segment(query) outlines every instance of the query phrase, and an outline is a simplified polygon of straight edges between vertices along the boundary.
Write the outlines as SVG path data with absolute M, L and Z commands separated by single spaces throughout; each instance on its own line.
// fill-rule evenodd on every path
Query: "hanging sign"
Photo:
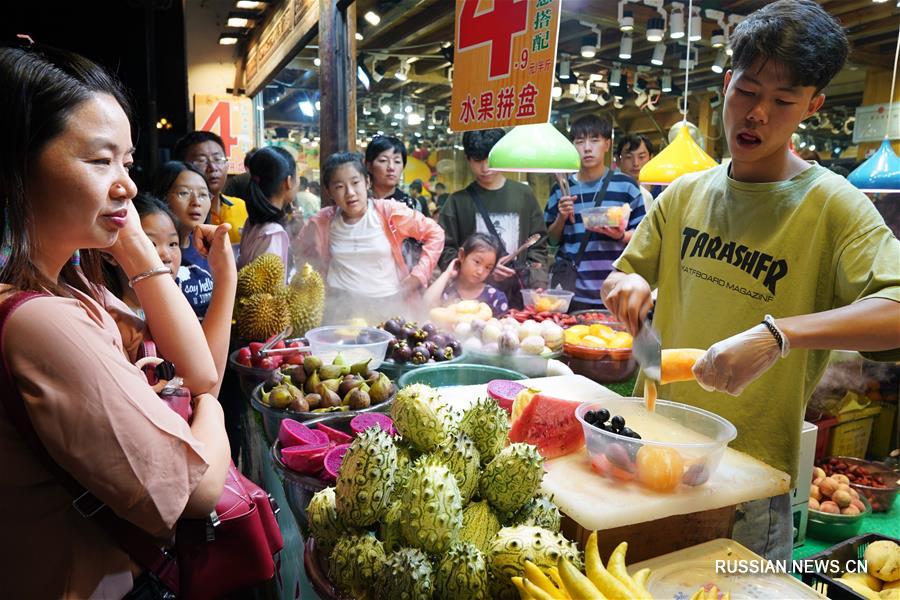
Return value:
M 561 0 L 457 0 L 456 9 L 451 118 L 451 127 L 455 132 L 549 122 L 561 6 Z
M 856 107 L 855 118 L 853 132 L 853 143 L 868 142 L 881 142 L 887 133 L 889 139 L 900 139 L 900 102 L 894 102 L 891 111 L 891 122 L 888 124 L 888 103 Z
M 243 163 L 245 154 L 251 150 L 253 141 L 253 109 L 252 100 L 246 97 L 197 94 L 194 98 L 195 129 L 216 133 L 222 138 L 228 160 L 228 174 L 241 173 L 246 170 Z

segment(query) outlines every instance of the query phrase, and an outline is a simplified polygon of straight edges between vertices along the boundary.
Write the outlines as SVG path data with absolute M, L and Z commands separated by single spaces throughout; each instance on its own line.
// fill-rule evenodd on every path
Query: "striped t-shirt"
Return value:
M 577 273 L 575 296 L 576 301 L 602 307 L 600 289 L 603 282 L 613 269 L 612 262 L 620 256 L 625 247 L 625 243 L 594 232 L 580 263 L 576 265 Z M 603 177 L 593 181 L 581 182 L 573 176 L 569 177 L 570 194 L 575 195 L 575 223 L 567 222 L 563 231 L 563 236 L 557 256 L 565 256 L 574 261 L 580 248 L 585 229 L 582 219 L 582 212 L 596 205 L 606 172 Z M 630 204 L 631 212 L 627 229 L 634 229 L 645 215 L 645 206 L 639 187 L 632 178 L 618 171 L 614 171 L 600 206 L 607 207 Z M 561 195 L 558 184 L 553 186 L 544 215 L 548 227 L 554 222 L 558 214 L 558 203 Z

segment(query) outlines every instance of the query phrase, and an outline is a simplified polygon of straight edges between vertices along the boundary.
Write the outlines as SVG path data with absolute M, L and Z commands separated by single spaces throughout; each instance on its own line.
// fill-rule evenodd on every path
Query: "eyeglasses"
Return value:
M 196 192 L 198 191 L 187 189 L 184 189 L 173 192 L 176 197 L 182 202 L 186 202 L 193 196 L 201 201 L 210 201 L 210 196 L 208 192 L 204 191 Z
M 221 169 L 228 161 L 227 158 L 221 155 L 216 155 L 211 157 L 201 156 L 194 160 L 188 162 L 192 165 L 201 170 L 206 170 L 211 165 Z

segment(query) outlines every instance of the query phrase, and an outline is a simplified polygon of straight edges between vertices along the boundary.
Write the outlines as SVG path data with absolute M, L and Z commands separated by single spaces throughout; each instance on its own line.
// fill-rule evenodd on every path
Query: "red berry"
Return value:
M 284 349 L 286 346 L 284 341 L 280 340 L 273 345 L 273 349 Z
M 281 357 L 266 357 L 259 360 L 255 366 L 261 369 L 271 370 L 276 368 L 280 362 L 276 365 L 275 358 L 279 358 L 279 362 Z
M 243 359 L 249 360 L 252 355 L 250 349 L 247 347 L 243 347 L 238 350 L 237 359 L 239 362 Z
M 261 342 L 253 342 L 249 344 L 249 348 L 253 357 L 258 357 L 259 351 L 265 344 Z

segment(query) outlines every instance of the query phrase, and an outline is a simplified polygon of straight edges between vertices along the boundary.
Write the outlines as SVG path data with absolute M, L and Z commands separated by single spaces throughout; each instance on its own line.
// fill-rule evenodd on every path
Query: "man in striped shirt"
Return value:
M 603 159 L 610 149 L 612 128 L 609 121 L 595 115 L 587 115 L 576 120 L 571 126 L 570 137 L 579 153 L 581 164 L 579 172 L 569 178 L 570 195 L 562 197 L 558 184 L 552 189 L 544 215 L 551 245 L 558 246 L 557 255 L 575 262 L 584 235 L 591 236 L 580 262 L 575 265 L 577 272 L 576 288 L 570 311 L 603 308 L 599 289 L 613 268 L 611 263 L 619 257 L 645 213 L 645 207 L 640 188 L 632 178 L 618 171 L 608 172 Z M 600 227 L 592 231 L 586 231 L 582 218 L 583 212 L 595 206 L 606 207 L 620 206 L 628 204 L 632 213 L 626 222 L 616 227 Z M 610 180 L 605 193 L 600 197 L 604 181 L 608 175 Z

